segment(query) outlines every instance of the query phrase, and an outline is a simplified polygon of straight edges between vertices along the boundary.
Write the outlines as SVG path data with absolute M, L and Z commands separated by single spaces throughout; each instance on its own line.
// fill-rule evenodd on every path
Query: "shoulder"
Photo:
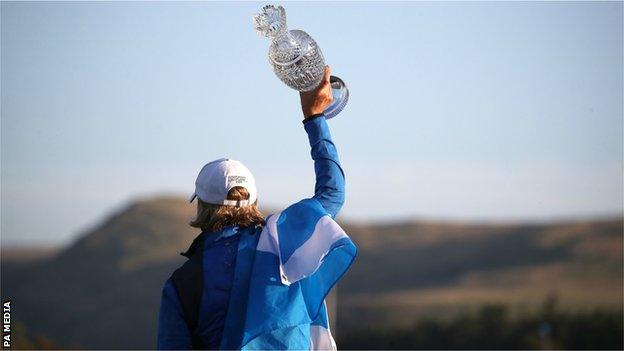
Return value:
M 171 291 L 173 287 L 173 284 L 171 276 L 170 277 L 166 279 L 162 287 L 162 291 L 163 293 L 167 293 Z
M 287 257 L 313 235 L 319 223 L 324 222 L 320 219 L 326 218 L 331 221 L 331 217 L 318 200 L 312 198 L 310 199 L 305 199 L 291 205 L 285 209 L 268 217 L 266 223 L 265 229 L 260 239 L 259 250 L 271 252 L 278 254 L 283 253 Z
M 271 227 L 289 225 L 304 226 L 316 223 L 322 216 L 329 216 L 329 214 L 318 200 L 314 198 L 308 198 L 300 201 L 289 206 L 283 210 L 272 215 L 267 218 L 266 224 L 269 230 L 274 229 Z
M 319 216 L 328 215 L 328 213 L 322 205 L 320 201 L 314 198 L 307 198 L 300 201 L 289 206 L 283 210 L 272 215 L 272 217 L 279 215 L 314 215 Z
M 202 261 L 203 252 L 199 251 L 194 254 L 181 266 L 174 271 L 169 279 L 173 285 L 179 290 L 189 285 L 196 285 L 198 281 L 201 281 L 202 275 Z
M 164 283 L 161 292 L 163 300 L 173 301 L 177 301 L 179 296 L 176 288 L 171 277 L 169 277 Z

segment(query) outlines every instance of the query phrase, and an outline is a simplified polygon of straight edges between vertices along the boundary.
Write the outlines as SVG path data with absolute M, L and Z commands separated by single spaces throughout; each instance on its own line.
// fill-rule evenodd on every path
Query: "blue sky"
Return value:
M 417 218 L 483 221 L 512 221 L 587 218 L 623 213 L 623 23 L 621 2 L 520 2 L 378 3 L 326 3 L 285 3 L 290 28 L 305 30 L 316 39 L 334 73 L 345 80 L 352 94 L 347 108 L 330 123 L 347 178 L 347 202 L 340 216 L 345 219 L 376 221 Z M 278 208 L 313 194 L 313 170 L 296 92 L 285 86 L 273 74 L 267 62 L 268 39 L 255 35 L 250 20 L 263 3 L 156 2 L 24 3 L 1 2 L 1 163 L 2 189 L 1 227 L 3 244 L 67 243 L 111 212 L 136 199 L 163 194 L 190 195 L 196 174 L 204 163 L 225 155 L 243 161 L 256 175 L 261 203 Z

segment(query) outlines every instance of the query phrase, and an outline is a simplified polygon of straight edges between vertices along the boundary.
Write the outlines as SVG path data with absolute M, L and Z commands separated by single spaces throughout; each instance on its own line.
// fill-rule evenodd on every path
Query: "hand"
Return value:
M 304 116 L 307 118 L 313 115 L 321 113 L 330 105 L 333 99 L 330 82 L 330 68 L 326 64 L 324 77 L 318 87 L 311 91 L 305 92 L 300 92 L 301 105 Z

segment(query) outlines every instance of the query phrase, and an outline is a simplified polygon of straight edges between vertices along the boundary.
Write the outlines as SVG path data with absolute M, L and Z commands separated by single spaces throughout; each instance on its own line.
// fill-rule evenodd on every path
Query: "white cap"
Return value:
M 240 207 L 252 204 L 257 200 L 257 192 L 254 177 L 247 167 L 239 161 L 226 158 L 223 158 L 207 163 L 200 171 L 195 183 L 195 191 L 188 201 L 192 202 L 197 196 L 201 201 L 212 204 L 225 205 Z M 249 200 L 227 200 L 228 191 L 237 186 L 245 187 L 249 194 Z

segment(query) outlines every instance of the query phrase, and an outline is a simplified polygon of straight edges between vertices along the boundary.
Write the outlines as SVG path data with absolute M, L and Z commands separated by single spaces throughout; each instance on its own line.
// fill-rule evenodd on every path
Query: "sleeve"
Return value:
M 191 334 L 183 317 L 182 308 L 172 281 L 168 279 L 163 288 L 160 309 L 159 313 L 158 328 L 157 349 L 162 350 L 188 350 L 192 348 Z
M 307 133 L 311 150 L 311 156 L 314 161 L 314 166 L 316 178 L 315 191 L 313 198 L 319 201 L 323 207 L 332 218 L 335 218 L 345 202 L 345 177 L 339 161 L 337 150 L 332 140 L 328 125 L 323 114 L 319 114 L 307 118 L 303 121 L 305 129 Z

